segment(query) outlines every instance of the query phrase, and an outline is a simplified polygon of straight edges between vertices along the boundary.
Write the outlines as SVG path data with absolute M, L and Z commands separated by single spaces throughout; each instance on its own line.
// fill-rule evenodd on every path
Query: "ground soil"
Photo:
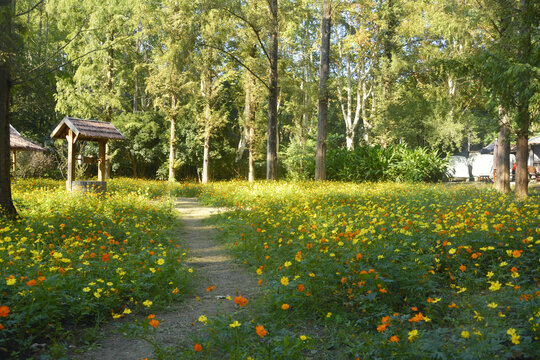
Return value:
M 160 320 L 157 339 L 162 347 L 175 346 L 183 342 L 189 341 L 190 335 L 197 331 L 202 325 L 196 321 L 201 314 L 212 316 L 219 312 L 235 312 L 234 302 L 224 299 L 227 295 L 233 297 L 238 293 L 248 298 L 254 298 L 258 292 L 257 278 L 227 255 L 225 247 L 216 240 L 217 229 L 205 222 L 211 215 L 220 210 L 201 206 L 195 198 L 179 198 L 176 207 L 183 225 L 178 235 L 181 243 L 188 248 L 190 265 L 197 276 L 192 293 L 182 303 L 173 305 L 163 312 L 156 312 L 156 318 Z M 152 358 L 153 351 L 151 346 L 143 340 L 125 338 L 117 329 L 116 324 L 111 324 L 104 329 L 105 337 L 90 347 L 83 353 L 73 356 L 74 359 L 97 360 L 138 360 L 146 358 Z M 215 286 L 214 290 L 207 292 L 209 286 Z

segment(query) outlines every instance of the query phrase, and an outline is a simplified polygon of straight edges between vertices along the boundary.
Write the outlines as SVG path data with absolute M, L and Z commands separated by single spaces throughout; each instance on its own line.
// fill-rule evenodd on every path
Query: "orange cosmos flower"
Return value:
M 459 269 L 463 272 L 465 272 L 466 268 L 466 266 L 462 265 L 460 265 Z
M 394 342 L 395 343 L 399 342 L 399 337 L 398 337 L 394 335 L 395 336 L 391 336 L 389 340 L 390 342 Z
M 281 307 L 282 309 L 283 310 L 288 310 L 290 308 L 289 304 L 284 303 L 284 305 L 283 303 Z
M 108 262 L 110 259 L 110 255 L 108 253 L 104 253 L 102 256 L 102 261 L 104 262 Z
M 202 351 L 202 345 L 198 343 L 197 342 L 194 346 L 194 351 L 197 352 Z
M 303 284 L 299 284 L 297 288 L 299 292 L 303 292 L 304 290 L 304 286 Z
M 159 325 L 159 321 L 155 319 L 152 319 L 152 321 L 151 319 L 149 323 L 152 327 L 157 328 Z
M 410 319 L 409 318 L 409 322 L 418 322 L 425 319 L 424 318 L 424 317 L 422 313 L 420 311 L 419 313 L 415 315 Z
M 0 317 L 7 317 L 9 315 L 10 311 L 9 307 L 4 305 L 2 306 L 0 306 Z
M 150 314 L 150 316 L 149 314 L 147 318 L 150 319 L 154 319 L 155 317 L 155 315 L 154 314 Z
M 523 251 L 524 250 L 513 250 L 512 252 L 512 256 L 515 258 L 519 258 L 521 255 Z
M 0 330 L 3 330 L 4 328 L 4 327 L 1 323 L 0 325 Z
M 513 273 L 517 272 L 518 270 L 515 266 L 513 267 L 509 270 Z
M 260 325 L 259 324 L 256 328 L 256 333 L 262 338 L 264 338 L 267 334 L 268 333 L 267 330 L 264 329 L 264 326 Z
M 34 279 L 28 281 L 25 283 L 29 286 L 33 286 L 37 285 L 37 281 Z
M 248 300 L 240 295 L 238 295 L 238 296 L 234 298 L 234 303 L 238 304 L 241 307 L 247 306 Z
M 384 332 L 388 326 L 390 324 L 385 323 L 383 324 L 382 324 L 377 327 L 377 331 L 380 332 Z
M 456 302 L 454 302 L 450 305 L 447 306 L 450 308 L 458 308 L 459 306 L 454 303 Z

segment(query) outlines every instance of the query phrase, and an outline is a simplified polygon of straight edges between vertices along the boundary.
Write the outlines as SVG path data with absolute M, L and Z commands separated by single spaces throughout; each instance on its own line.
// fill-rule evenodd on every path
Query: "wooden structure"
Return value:
M 46 152 L 46 149 L 22 137 L 18 131 L 10 124 L 10 148 L 12 155 L 12 166 L 13 174 L 15 173 L 17 165 L 17 151 L 27 151 Z
M 67 179 L 66 187 L 70 191 L 72 190 L 75 171 L 75 163 L 76 159 L 75 148 L 76 141 L 89 141 L 98 142 L 99 146 L 98 171 L 98 182 L 104 183 L 106 179 L 106 168 L 107 164 L 106 153 L 106 145 L 109 140 L 123 140 L 125 138 L 116 128 L 113 124 L 95 120 L 88 120 L 66 117 L 56 127 L 51 134 L 51 138 L 60 139 L 66 139 L 68 143 L 68 156 Z M 87 188 L 90 182 L 84 182 Z

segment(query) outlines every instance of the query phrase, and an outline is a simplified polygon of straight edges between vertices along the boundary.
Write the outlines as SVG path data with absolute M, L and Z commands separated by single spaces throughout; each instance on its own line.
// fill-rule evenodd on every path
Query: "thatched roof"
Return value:
M 75 140 L 87 141 L 116 140 L 123 140 L 125 138 L 116 128 L 112 123 L 93 120 L 88 120 L 66 117 L 60 123 L 53 131 L 51 134 L 51 138 L 65 139 L 69 130 L 72 130 L 75 135 Z
M 25 151 L 39 151 L 44 152 L 47 150 L 42 147 L 22 137 L 18 131 L 14 127 L 10 125 L 10 147 L 12 150 Z

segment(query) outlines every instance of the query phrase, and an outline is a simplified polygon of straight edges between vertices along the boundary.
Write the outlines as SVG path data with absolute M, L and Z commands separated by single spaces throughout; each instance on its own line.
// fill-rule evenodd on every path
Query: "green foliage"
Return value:
M 402 144 L 385 148 L 377 146 L 359 146 L 350 152 L 343 148 L 329 150 L 327 157 L 327 175 L 329 180 L 364 182 L 390 181 L 403 182 L 436 182 L 447 179 L 447 169 L 448 163 L 447 159 L 441 157 L 439 153 L 425 148 L 410 149 Z
M 296 137 L 292 139 L 287 148 L 280 156 L 284 159 L 283 163 L 287 172 L 287 176 L 291 179 L 296 180 L 302 180 L 313 179 L 315 171 L 315 158 L 316 140 L 309 138 L 305 139 L 303 144 L 300 143 L 299 139 Z

